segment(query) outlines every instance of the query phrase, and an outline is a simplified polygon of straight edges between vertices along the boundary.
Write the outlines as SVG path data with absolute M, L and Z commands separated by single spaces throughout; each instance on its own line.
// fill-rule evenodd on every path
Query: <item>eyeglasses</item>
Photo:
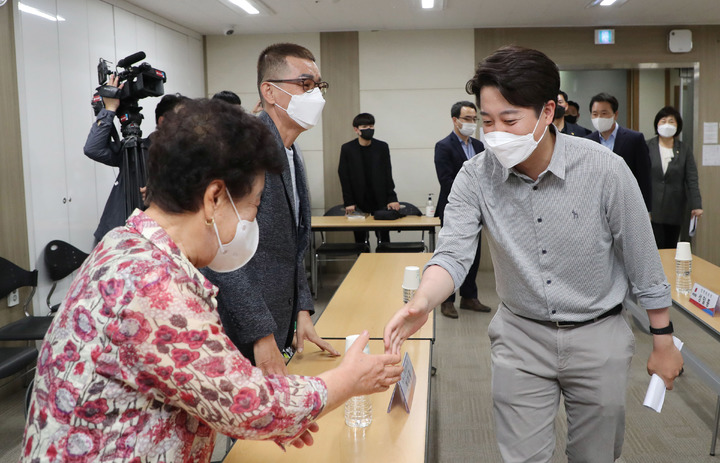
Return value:
M 478 119 L 477 117 L 464 116 L 466 117 L 459 117 L 457 118 L 465 122 L 471 123 L 475 123 L 479 120 Z
M 317 82 L 309 78 L 295 78 L 293 79 L 280 79 L 266 80 L 266 82 L 277 83 L 290 83 L 302 86 L 303 90 L 309 93 L 317 87 L 324 95 L 329 87 L 329 83 L 323 81 Z

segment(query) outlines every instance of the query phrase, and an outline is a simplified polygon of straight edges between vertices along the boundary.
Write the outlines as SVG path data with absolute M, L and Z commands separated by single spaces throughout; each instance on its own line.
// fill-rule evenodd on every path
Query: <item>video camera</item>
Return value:
M 125 68 L 122 72 L 113 71 L 109 69 L 111 63 L 100 57 L 97 69 L 99 86 L 97 89 L 101 97 L 121 99 L 121 101 L 136 100 L 151 96 L 158 97 L 164 95 L 164 82 L 166 82 L 166 72 L 154 68 L 148 63 L 143 63 L 138 66 L 131 66 L 144 58 L 146 54 L 140 51 L 118 61 L 117 68 Z M 118 84 L 126 83 L 123 88 L 113 87 L 105 85 L 109 76 L 115 73 L 118 77 Z
M 164 94 L 164 82 L 166 82 L 166 72 L 153 68 L 150 64 L 145 62 L 136 67 L 132 65 L 145 58 L 146 54 L 141 50 L 118 61 L 115 71 L 111 71 L 109 62 L 100 57 L 97 69 L 99 85 L 91 103 L 95 111 L 96 115 L 102 107 L 101 97 L 120 99 L 120 104 L 116 113 L 121 125 L 121 132 L 124 137 L 134 135 L 141 136 L 140 126 L 143 116 L 140 112 L 143 108 L 137 105 L 139 100 L 150 96 L 159 97 Z M 106 85 L 108 77 L 113 74 L 118 74 L 118 88 Z M 124 68 L 119 73 L 116 68 Z

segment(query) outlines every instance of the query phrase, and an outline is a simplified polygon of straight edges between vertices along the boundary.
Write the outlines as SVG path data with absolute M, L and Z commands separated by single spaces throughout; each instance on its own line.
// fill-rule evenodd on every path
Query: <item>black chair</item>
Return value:
M 42 340 L 52 320 L 52 317 L 36 317 L 29 314 L 28 309 L 37 286 L 38 274 L 37 270 L 28 271 L 20 267 L 4 258 L 0 258 L 0 298 L 5 297 L 15 290 L 24 287 L 31 287 L 32 289 L 24 303 L 23 308 L 25 316 L 19 320 L 11 323 L 0 328 L 0 341 L 17 340 Z
M 60 303 L 51 306 L 51 297 L 57 285 L 57 282 L 63 279 L 78 269 L 87 258 L 88 254 L 80 250 L 67 242 L 60 240 L 53 240 L 45 246 L 44 262 L 50 278 L 54 282 L 48 294 L 46 301 L 48 307 L 52 314 L 56 312 L 60 305 Z
M 315 257 L 313 265 L 311 278 L 313 283 L 313 295 L 317 298 L 318 275 L 319 263 L 321 256 L 323 257 L 323 262 L 353 260 L 363 252 L 370 252 L 370 248 L 367 242 L 361 243 L 351 242 L 327 243 L 324 232 L 320 232 L 321 238 L 321 244 L 315 248 Z M 326 211 L 325 216 L 345 216 L 345 210 L 343 204 L 334 206 Z
M 411 242 L 379 242 L 376 247 L 375 252 L 378 253 L 416 253 L 427 252 L 427 248 L 424 241 L 424 230 L 421 236 L 421 241 Z M 405 202 L 400 202 L 401 208 L 401 212 L 406 211 L 405 215 L 419 215 L 419 209 L 411 203 Z
M 34 363 L 38 356 L 38 350 L 33 346 L 25 346 L 21 347 L 0 347 L 0 380 L 8 377 L 23 370 Z

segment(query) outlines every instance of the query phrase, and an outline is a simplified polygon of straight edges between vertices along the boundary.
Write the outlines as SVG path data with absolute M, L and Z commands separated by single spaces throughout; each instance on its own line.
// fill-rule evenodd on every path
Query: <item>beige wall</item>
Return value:
M 695 121 L 695 140 L 700 141 L 700 130 L 704 122 L 720 122 L 720 87 L 717 83 L 717 77 L 720 73 L 720 26 L 690 26 L 693 36 L 693 49 L 690 53 L 676 54 L 667 51 L 667 38 L 669 31 L 678 27 L 616 27 L 616 44 L 611 46 L 594 46 L 593 28 L 514 29 L 475 29 L 475 57 L 477 62 L 503 45 L 514 44 L 538 49 L 546 53 L 563 69 L 601 68 L 605 67 L 624 68 L 633 68 L 645 63 L 656 63 L 673 67 L 690 66 L 695 62 L 699 63 L 700 73 L 699 83 L 696 89 L 697 111 L 698 117 Z M 720 203 L 714 200 L 720 194 L 720 182 L 713 181 L 713 177 L 718 175 L 719 167 L 704 167 L 700 165 L 702 146 L 697 142 L 694 147 L 695 157 L 699 168 L 700 184 L 705 214 L 700 221 L 695 241 L 694 253 L 720 266 L 720 245 L 716 237 L 720 234 Z
M 0 8 L 0 115 L 0 139 L 2 143 L 0 147 L 0 197 L 0 256 L 5 258 L 26 269 L 30 268 L 28 248 L 28 234 L 26 214 L 19 113 L 13 14 L 12 4 L 7 4 Z M 18 318 L 23 314 L 20 305 L 7 311 L 7 299 L 1 299 L 0 304 L 0 326 Z M 21 293 L 21 300 L 24 300 L 25 293 Z

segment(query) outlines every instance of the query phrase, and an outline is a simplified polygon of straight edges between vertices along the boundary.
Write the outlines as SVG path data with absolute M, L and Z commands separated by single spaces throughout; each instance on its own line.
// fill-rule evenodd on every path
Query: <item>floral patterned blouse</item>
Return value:
M 328 397 L 325 383 L 318 378 L 298 376 L 265 376 L 241 355 L 224 333 L 216 308 L 217 289 L 198 271 L 157 223 L 140 211 L 135 211 L 125 226 L 109 232 L 81 267 L 42 344 L 24 438 L 21 462 L 99 462 L 103 461 L 160 462 L 209 462 L 217 432 L 240 439 L 270 439 L 282 446 L 303 432 L 322 410 Z

